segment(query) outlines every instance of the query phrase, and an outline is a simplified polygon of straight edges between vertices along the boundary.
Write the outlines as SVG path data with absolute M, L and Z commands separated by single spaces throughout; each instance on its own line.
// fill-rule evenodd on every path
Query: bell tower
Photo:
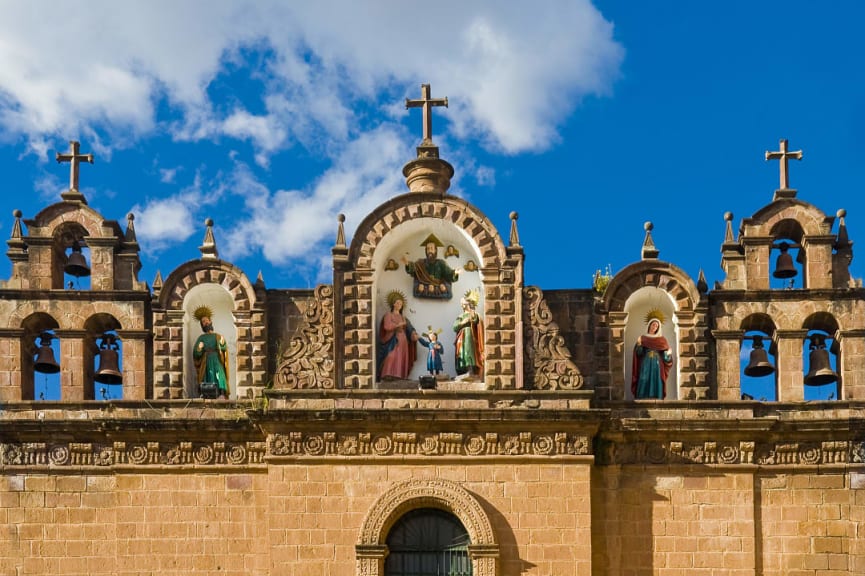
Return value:
M 107 219 L 90 207 L 79 188 L 80 164 L 94 164 L 94 154 L 81 154 L 79 142 L 71 141 L 68 153 L 56 153 L 57 163 L 70 163 L 70 187 L 61 193 L 60 201 L 46 207 L 32 218 L 24 219 L 21 210 L 15 210 L 7 254 L 12 263 L 12 275 L 0 284 L 0 347 L 16 353 L 0 357 L 0 369 L 12 374 L 11 380 L 0 383 L 0 401 L 41 400 L 73 401 L 105 398 L 109 395 L 99 389 L 101 385 L 118 386 L 113 398 L 146 398 L 148 385 L 146 368 L 149 351 L 149 290 L 137 277 L 141 265 L 132 214 L 128 215 L 125 231 L 115 220 Z M 37 390 L 36 381 L 46 382 Z

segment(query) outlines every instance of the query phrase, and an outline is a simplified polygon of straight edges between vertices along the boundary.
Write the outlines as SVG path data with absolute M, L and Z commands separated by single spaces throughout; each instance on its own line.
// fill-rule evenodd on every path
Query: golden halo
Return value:
M 480 292 L 478 288 L 474 288 L 467 290 L 464 294 L 463 298 L 474 306 L 476 307 L 478 305 L 480 297 Z
M 662 326 L 665 321 L 665 316 L 663 312 L 658 308 L 653 308 L 646 314 L 645 318 L 645 322 L 648 323 L 653 319 L 657 319 Z
M 205 305 L 197 307 L 193 314 L 193 315 L 199 323 L 203 319 L 201 318 L 207 317 L 212 320 L 213 316 L 213 313 L 209 306 Z
M 390 309 L 392 309 L 395 302 L 398 299 L 403 301 L 404 305 L 407 304 L 406 297 L 404 293 L 400 290 L 394 289 L 389 292 L 386 297 L 386 301 Z

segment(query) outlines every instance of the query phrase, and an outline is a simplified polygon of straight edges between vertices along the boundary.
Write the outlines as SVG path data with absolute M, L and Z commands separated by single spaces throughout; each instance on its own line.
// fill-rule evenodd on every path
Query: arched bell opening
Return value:
M 840 398 L 841 386 L 840 370 L 841 360 L 841 347 L 836 337 L 839 327 L 835 318 L 829 312 L 819 312 L 808 317 L 805 321 L 803 327 L 808 331 L 803 343 L 803 364 L 804 372 L 803 379 L 805 400 L 835 400 Z
M 36 313 L 27 318 L 22 322 L 23 333 L 21 341 L 21 400 L 61 400 L 60 372 L 61 356 L 60 341 L 55 332 L 59 327 L 57 321 L 49 315 L 44 313 Z
M 773 240 L 770 252 L 771 273 L 770 286 L 774 289 L 806 288 L 804 271 L 806 262 L 806 254 L 802 248 L 803 230 L 799 222 L 791 219 L 786 219 L 776 223 L 771 232 Z
M 122 398 L 122 342 L 116 332 L 121 328 L 120 324 L 112 315 L 99 313 L 89 318 L 85 323 L 86 334 L 83 344 L 83 364 L 85 371 L 84 400 L 110 400 Z
M 777 400 L 777 347 L 770 333 L 752 330 L 744 334 L 740 351 L 741 379 L 741 399 L 746 400 L 771 401 Z
M 87 230 L 79 224 L 71 222 L 55 230 L 53 250 L 52 283 L 52 289 L 87 290 L 91 288 L 90 250 L 86 241 L 88 234 Z

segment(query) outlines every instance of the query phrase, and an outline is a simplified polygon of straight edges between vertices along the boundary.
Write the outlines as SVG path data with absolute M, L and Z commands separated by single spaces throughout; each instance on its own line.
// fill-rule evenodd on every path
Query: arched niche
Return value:
M 193 346 L 197 339 L 203 332 L 199 321 L 194 314 L 199 307 L 206 306 L 211 310 L 214 331 L 225 338 L 228 349 L 228 382 L 232 399 L 237 397 L 237 331 L 234 313 L 235 301 L 231 293 L 219 284 L 206 283 L 194 286 L 186 293 L 182 306 L 184 312 L 182 324 L 183 336 L 184 390 L 186 397 L 195 398 L 199 396 L 197 376 L 192 353 Z
M 636 291 L 627 299 L 624 309 L 627 315 L 624 331 L 624 366 L 625 400 L 633 400 L 634 396 L 631 389 L 632 373 L 634 366 L 634 347 L 639 336 L 646 334 L 647 322 L 646 318 L 650 311 L 660 310 L 664 317 L 661 329 L 661 333 L 666 339 L 673 354 L 673 365 L 669 373 L 666 383 L 666 400 L 674 400 L 680 397 L 678 387 L 681 359 L 678 354 L 678 329 L 675 304 L 669 293 L 656 287 L 650 286 L 644 286 Z
M 405 315 L 419 335 L 429 330 L 440 331 L 439 340 L 444 346 L 444 372 L 452 376 L 456 375 L 454 363 L 454 347 L 455 333 L 451 326 L 461 311 L 460 299 L 469 290 L 477 290 L 480 296 L 477 310 L 484 310 L 484 282 L 477 264 L 481 261 L 480 250 L 471 236 L 451 222 L 433 218 L 417 218 L 402 223 L 387 233 L 378 244 L 371 262 L 372 269 L 378 272 L 373 275 L 373 316 L 378 340 L 382 317 L 389 311 L 387 296 L 394 289 L 406 297 Z M 437 256 L 453 269 L 459 269 L 459 277 L 451 286 L 452 295 L 450 299 L 425 298 L 413 295 L 413 278 L 406 272 L 403 259 L 414 262 L 425 257 L 425 242 L 432 233 L 443 245 L 437 249 Z M 418 348 L 418 358 L 408 376 L 408 380 L 415 380 L 426 373 L 426 349 L 415 343 Z
M 391 529 L 403 515 L 413 510 L 425 508 L 435 508 L 453 514 L 468 532 L 470 543 L 468 549 L 474 576 L 494 576 L 498 575 L 499 545 L 489 517 L 475 497 L 459 484 L 444 479 L 418 480 L 405 481 L 392 487 L 375 502 L 364 521 L 356 548 L 358 573 L 370 576 L 384 576 L 384 560 L 388 553 L 386 541 Z

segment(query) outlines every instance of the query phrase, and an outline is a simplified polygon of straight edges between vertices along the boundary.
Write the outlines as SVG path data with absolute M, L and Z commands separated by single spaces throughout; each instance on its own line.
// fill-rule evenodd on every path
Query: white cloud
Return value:
M 522 3 L 444 1 L 420 15 L 414 6 L 394 3 L 245 1 L 231 2 L 204 1 L 127 3 L 93 0 L 84 9 L 71 2 L 7 3 L 0 24 L 0 133 L 27 136 L 37 151 L 43 138 L 82 132 L 93 138 L 96 126 L 109 146 L 124 146 L 157 129 L 157 103 L 163 100 L 183 118 L 170 127 L 178 138 L 214 138 L 225 136 L 253 141 L 259 163 L 265 164 L 272 153 L 294 143 L 329 151 L 331 141 L 344 142 L 356 138 L 362 124 L 356 116 L 362 102 L 386 106 L 382 99 L 407 86 L 414 98 L 422 81 L 432 82 L 435 96 L 447 95 L 452 105 L 447 117 L 459 136 L 476 138 L 505 153 L 544 149 L 557 141 L 557 128 L 587 94 L 608 93 L 622 58 L 622 49 L 612 38 L 612 27 L 588 1 L 563 0 L 546 2 L 542 9 Z M 272 52 L 256 69 L 243 72 L 262 82 L 264 114 L 241 104 L 224 111 L 209 101 L 208 90 L 214 79 L 232 65 L 243 67 L 246 49 L 265 49 Z
M 230 260 L 257 252 L 262 253 L 267 260 L 278 265 L 288 264 L 316 269 L 317 280 L 325 279 L 330 267 L 329 252 L 336 237 L 337 226 L 336 213 L 344 213 L 346 232 L 349 237 L 363 217 L 388 198 L 408 190 L 399 173 L 407 144 L 392 127 L 382 127 L 350 143 L 341 151 L 333 166 L 318 179 L 309 190 L 270 190 L 254 176 L 247 166 L 239 163 L 232 178 L 230 190 L 243 196 L 248 216 L 227 232 L 224 255 Z

